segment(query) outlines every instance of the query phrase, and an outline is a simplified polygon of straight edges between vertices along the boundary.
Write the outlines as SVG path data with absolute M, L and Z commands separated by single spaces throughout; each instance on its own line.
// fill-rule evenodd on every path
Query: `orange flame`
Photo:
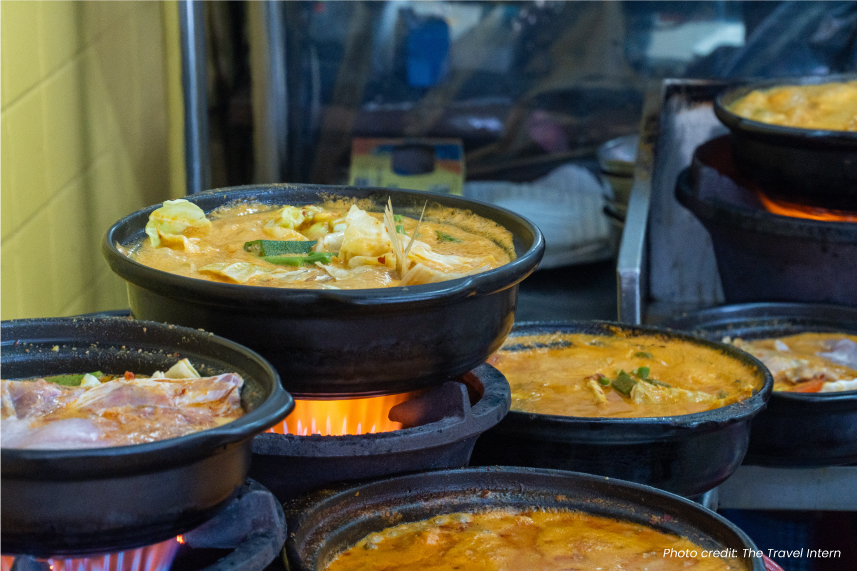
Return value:
M 129 550 L 82 558 L 67 558 L 53 557 L 45 560 L 52 571 L 168 571 L 176 554 L 180 542 L 178 538 L 173 538 L 156 544 Z M 0 559 L 0 571 L 10 571 L 15 559 L 14 555 L 2 555 Z
M 823 221 L 852 222 L 857 222 L 857 212 L 852 213 L 850 212 L 828 209 L 791 203 L 777 199 L 773 199 L 758 191 L 758 195 L 765 209 L 774 214 L 791 217 Z
M 271 428 L 268 432 L 305 436 L 315 434 L 326 436 L 357 435 L 366 433 L 387 432 L 402 429 L 402 424 L 388 419 L 390 408 L 413 397 L 413 393 L 398 394 L 358 399 L 332 400 L 318 400 L 300 399 L 295 401 L 295 409 L 283 422 Z

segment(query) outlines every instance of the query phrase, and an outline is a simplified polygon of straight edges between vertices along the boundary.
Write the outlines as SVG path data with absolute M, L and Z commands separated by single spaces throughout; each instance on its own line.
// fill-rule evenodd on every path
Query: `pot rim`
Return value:
M 501 492 L 521 493 L 538 492 L 541 479 L 558 480 L 568 485 L 569 489 L 596 489 L 596 493 L 607 494 L 602 489 L 606 486 L 620 501 L 629 496 L 635 502 L 648 506 L 657 501 L 654 510 L 675 512 L 685 510 L 714 521 L 738 538 L 745 548 L 757 549 L 754 543 L 741 529 L 718 514 L 704 508 L 697 503 L 672 493 L 649 486 L 623 480 L 588 474 L 554 469 L 500 466 L 488 467 L 469 467 L 439 470 L 397 476 L 312 492 L 285 504 L 284 509 L 290 533 L 285 546 L 286 553 L 297 569 L 308 570 L 307 562 L 318 566 L 319 544 L 309 547 L 308 561 L 299 555 L 296 536 L 306 530 L 302 529 L 313 516 L 325 517 L 323 511 L 348 509 L 347 504 L 359 497 L 361 504 L 369 497 L 369 507 L 390 497 L 405 499 L 419 490 L 431 489 L 433 493 L 449 491 L 449 495 L 465 491 L 464 486 L 470 486 L 471 496 L 484 491 L 479 478 L 495 476 L 503 484 L 508 484 Z M 319 529 L 325 529 L 325 542 L 331 533 L 342 529 L 341 525 L 331 530 L 324 527 L 327 519 L 320 523 L 311 521 L 309 530 L 317 535 Z M 613 515 L 605 516 L 639 523 L 639 516 L 634 519 L 635 509 L 631 507 L 621 516 Z M 762 558 L 751 557 L 753 571 L 765 570 Z M 504 501 L 507 494 L 498 494 L 496 508 L 512 502 Z M 431 509 L 433 515 L 469 510 L 458 509 L 453 511 Z M 587 504 L 595 509 L 581 510 L 596 515 L 601 515 L 596 506 Z M 662 521 L 684 521 L 689 525 L 693 525 L 687 517 Z M 386 487 L 396 486 L 397 490 L 387 494 Z M 658 528 L 649 520 L 648 526 Z M 550 489 L 543 483 L 541 490 Z
M 857 308 L 833 304 L 788 302 L 750 302 L 752 303 L 730 304 L 698 310 L 682 317 L 668 319 L 671 327 L 679 326 L 682 319 L 696 318 L 701 320 L 723 314 L 724 310 L 734 314 L 736 319 L 740 319 L 743 312 L 761 311 L 769 315 L 752 318 L 760 325 L 767 320 L 807 318 L 799 312 L 805 310 L 828 311 L 837 313 L 844 324 L 839 330 L 857 335 Z M 785 391 L 776 391 L 771 393 L 771 399 L 775 400 L 792 401 L 796 403 L 832 403 L 836 402 L 851 403 L 857 402 L 857 390 L 826 393 L 801 393 Z M 797 325 L 801 332 L 830 332 L 833 328 L 833 324 L 826 329 L 819 321 L 817 325 Z M 690 331 L 707 331 L 704 321 Z
M 201 330 L 156 322 L 109 317 L 91 318 L 69 317 L 65 318 L 42 318 L 2 321 L 3 345 L 7 347 L 17 343 L 34 343 L 44 345 L 87 342 L 93 345 L 90 327 L 97 327 L 114 323 L 160 337 L 166 334 L 172 338 L 199 340 L 212 343 L 226 358 L 235 357 L 245 360 L 260 368 L 271 384 L 271 391 L 257 407 L 236 420 L 220 426 L 177 437 L 140 444 L 97 448 L 63 449 L 28 449 L 0 448 L 0 466 L 4 478 L 33 477 L 47 480 L 80 477 L 104 476 L 142 471 L 192 463 L 201 458 L 218 454 L 249 439 L 285 418 L 294 409 L 294 400 L 283 387 L 275 369 L 259 354 L 235 342 Z M 80 327 L 89 336 L 86 341 L 55 337 L 31 338 L 15 337 L 15 331 L 32 325 Z M 150 343 L 125 341 L 124 345 L 148 351 L 166 348 L 167 340 Z M 120 346 L 123 342 L 121 338 L 110 342 L 106 338 L 97 340 L 94 344 L 107 348 Z M 62 475 L 38 468 L 59 463 L 64 467 Z M 182 350 L 169 346 L 170 352 Z
M 563 426 L 573 425 L 588 428 L 637 426 L 664 427 L 683 429 L 716 428 L 745 420 L 754 416 L 765 408 L 772 391 L 773 379 L 770 373 L 759 360 L 735 347 L 712 341 L 683 332 L 657 327 L 630 325 L 601 320 L 587 321 L 528 321 L 515 324 L 506 342 L 517 336 L 549 332 L 580 333 L 582 329 L 593 326 L 604 329 L 615 328 L 631 332 L 635 335 L 658 335 L 686 341 L 718 351 L 751 367 L 763 380 L 762 387 L 750 397 L 741 401 L 716 409 L 675 416 L 615 418 L 603 417 L 582 417 L 545 414 L 511 410 L 506 418 L 520 419 L 531 418 L 536 421 Z M 645 440 L 651 440 L 650 435 L 644 435 Z M 595 335 L 599 333 L 587 332 Z
M 857 150 L 857 132 L 802 128 L 770 124 L 746 118 L 732 112 L 728 108 L 734 101 L 754 90 L 761 89 L 769 89 L 780 86 L 816 85 L 857 80 L 857 74 L 841 74 L 791 77 L 756 80 L 727 87 L 715 96 L 713 107 L 716 117 L 736 135 L 779 143 L 810 148 L 840 148 L 844 150 Z
M 424 197 L 445 206 L 471 210 L 473 204 L 492 210 L 511 220 L 528 231 L 533 237 L 533 244 L 513 261 L 493 269 L 461 278 L 429 284 L 366 289 L 336 290 L 269 287 L 216 282 L 181 276 L 146 266 L 122 254 L 116 246 L 120 243 L 115 237 L 121 227 L 143 217 L 147 220 L 150 213 L 162 205 L 158 204 L 137 211 L 119 220 L 108 229 L 102 238 L 102 252 L 114 272 L 131 283 L 156 292 L 211 305 L 252 306 L 260 301 L 285 306 L 327 301 L 354 306 L 366 306 L 412 304 L 422 302 L 431 304 L 442 298 L 490 294 L 516 285 L 535 269 L 543 256 L 545 247 L 544 238 L 538 227 L 523 216 L 493 204 L 452 195 L 397 189 L 343 186 L 279 184 L 259 184 L 208 190 L 186 198 L 192 202 L 223 196 L 218 206 L 237 199 L 248 199 L 297 190 L 343 196 L 370 195 L 385 192 L 392 197 L 399 195 Z M 142 237 L 142 227 L 133 235 Z M 287 199 L 277 204 L 289 204 Z

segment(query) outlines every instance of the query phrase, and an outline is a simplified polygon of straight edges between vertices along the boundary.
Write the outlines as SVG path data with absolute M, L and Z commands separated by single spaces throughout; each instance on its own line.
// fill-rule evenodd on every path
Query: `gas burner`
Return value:
M 735 166 L 728 137 L 718 137 L 699 146 L 694 155 L 692 165 L 679 176 L 676 192 L 677 199 L 698 218 L 711 235 L 726 301 L 730 303 L 756 301 L 793 301 L 857 305 L 857 231 L 857 213 L 801 207 L 796 213 L 792 204 L 785 204 L 791 211 L 783 212 L 783 201 L 770 199 L 770 195 L 740 176 Z
M 364 399 L 332 400 L 299 400 L 294 413 L 282 424 L 254 439 L 251 476 L 266 486 L 282 501 L 334 482 L 359 480 L 422 470 L 466 466 L 478 436 L 498 423 L 508 412 L 511 401 L 509 385 L 501 373 L 489 365 L 482 365 L 457 379 L 431 389 Z
M 27 555 L 3 555 L 0 561 L 2 571 L 262 571 L 275 559 L 285 540 L 285 520 L 282 507 L 271 492 L 253 480 L 247 480 L 236 497 L 222 512 L 192 531 L 160 543 L 123 551 L 76 558 L 53 557 L 37 558 Z

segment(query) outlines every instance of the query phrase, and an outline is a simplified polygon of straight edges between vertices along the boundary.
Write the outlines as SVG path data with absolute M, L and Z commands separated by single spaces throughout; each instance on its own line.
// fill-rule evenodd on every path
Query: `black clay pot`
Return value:
M 857 132 L 795 128 L 758 122 L 734 114 L 727 108 L 735 101 L 754 90 L 791 85 L 809 85 L 856 80 L 857 74 L 771 79 L 742 85 L 727 89 L 715 98 L 714 113 L 731 131 L 736 161 L 741 172 L 754 180 L 768 192 L 785 199 L 810 205 L 845 210 L 857 210 Z
M 729 477 L 741 463 L 748 448 L 751 419 L 764 408 L 772 389 L 772 377 L 759 361 L 736 348 L 679 333 L 652 328 L 636 327 L 604 322 L 533 323 L 516 324 L 509 340 L 522 335 L 561 333 L 579 333 L 610 336 L 618 328 L 633 335 L 655 335 L 688 341 L 723 353 L 752 367 L 763 382 L 762 388 L 751 398 L 718 409 L 680 416 L 636 418 L 592 418 L 537 414 L 512 410 L 496 427 L 488 431 L 478 440 L 471 458 L 471 465 L 509 465 L 572 470 L 627 480 L 652 486 L 687 497 L 699 495 L 715 487 Z
M 753 183 L 735 171 L 732 150 L 724 136 L 704 143 L 695 151 L 692 164 L 679 175 L 676 187 L 676 199 L 699 219 L 711 236 L 726 301 L 730 303 L 779 301 L 857 305 L 857 223 L 849 222 L 816 220 L 778 215 L 767 211 L 757 197 Z
M 776 391 L 772 393 L 767 409 L 753 420 L 749 449 L 744 463 L 764 466 L 803 467 L 850 464 L 857 462 L 857 391 L 834 393 L 797 393 Z M 684 330 L 714 340 L 720 340 L 725 336 L 755 339 L 776 337 L 808 332 L 842 332 L 857 334 L 857 308 L 814 304 L 755 303 L 723 306 L 672 318 L 665 325 L 671 328 Z
M 189 358 L 203 376 L 237 371 L 245 380 L 241 396 L 246 413 L 242 418 L 219 427 L 176 438 L 136 445 L 105 448 L 58 450 L 2 449 L 2 552 L 36 556 L 77 555 L 113 551 L 155 543 L 195 528 L 227 505 L 245 481 L 250 465 L 253 437 L 283 419 L 295 406 L 291 397 L 281 386 L 276 372 L 264 359 L 246 348 L 206 332 L 157 323 L 124 319 L 57 318 L 2 322 L 2 366 L 4 379 L 16 379 L 99 370 L 117 375 L 129 371 L 145 375 L 171 367 L 179 358 Z
M 188 198 L 207 212 L 235 200 L 301 205 L 322 202 L 327 197 L 349 197 L 371 200 L 381 212 L 389 197 L 398 213 L 418 217 L 426 201 L 471 212 L 500 224 L 513 234 L 517 259 L 498 268 L 456 280 L 417 286 L 359 290 L 302 290 L 225 284 L 177 276 L 141 265 L 118 251 L 117 245 L 140 241 L 149 215 L 157 206 L 141 210 L 117 222 L 105 235 L 101 249 L 113 271 L 128 282 L 129 302 L 134 317 L 206 329 L 251 347 L 267 358 L 280 372 L 284 386 L 297 396 L 323 393 L 331 397 L 358 396 L 404 392 L 445 382 L 479 365 L 500 346 L 512 327 L 519 283 L 535 269 L 544 252 L 544 240 L 538 229 L 524 218 L 494 206 L 453 196 L 401 190 L 307 185 L 259 185 L 205 192 Z
M 441 514 L 492 509 L 531 509 L 535 507 L 578 511 L 631 522 L 687 538 L 708 550 L 731 549 L 750 571 L 765 571 L 765 565 L 761 557 L 749 557 L 757 548 L 743 532 L 725 519 L 693 502 L 646 486 L 578 473 L 527 468 L 495 467 L 437 471 L 382 480 L 333 492 L 323 491 L 284 505 L 289 532 L 286 544 L 286 553 L 291 571 L 315 571 L 325 568 L 335 556 L 369 534 L 395 525 L 427 519 Z

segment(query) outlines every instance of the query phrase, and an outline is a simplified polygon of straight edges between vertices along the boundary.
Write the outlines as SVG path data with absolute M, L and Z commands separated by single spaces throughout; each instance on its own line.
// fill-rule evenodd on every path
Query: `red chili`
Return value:
M 124 376 L 125 380 L 134 380 L 135 378 L 135 374 L 129 371 L 124 372 Z

